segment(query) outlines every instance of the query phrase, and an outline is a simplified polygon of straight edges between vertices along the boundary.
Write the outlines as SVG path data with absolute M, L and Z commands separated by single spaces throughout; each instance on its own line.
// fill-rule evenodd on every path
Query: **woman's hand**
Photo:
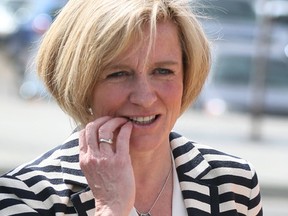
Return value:
M 128 119 L 118 117 L 114 118 L 106 116 L 107 117 L 102 117 L 88 124 L 80 133 L 79 143 L 80 147 L 80 166 L 94 195 L 95 199 L 96 210 L 95 215 L 129 215 L 130 210 L 133 208 L 135 197 L 135 182 L 129 151 L 129 145 L 132 128 L 132 123 L 127 120 Z M 110 144 L 105 141 L 110 139 L 114 142 Z M 105 139 L 104 142 L 99 140 Z

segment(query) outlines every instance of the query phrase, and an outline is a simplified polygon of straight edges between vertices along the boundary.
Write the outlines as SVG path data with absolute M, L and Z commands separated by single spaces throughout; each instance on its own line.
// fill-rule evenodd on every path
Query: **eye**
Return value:
M 164 68 L 156 68 L 153 72 L 154 74 L 165 75 L 171 75 L 175 73 L 172 71 L 172 70 Z
M 126 77 L 130 75 L 128 72 L 124 71 L 120 71 L 116 72 L 113 72 L 107 75 L 106 78 L 107 79 L 121 79 Z

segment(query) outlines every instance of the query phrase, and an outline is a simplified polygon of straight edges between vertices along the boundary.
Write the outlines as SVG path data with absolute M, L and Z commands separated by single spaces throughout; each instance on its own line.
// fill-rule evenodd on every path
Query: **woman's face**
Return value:
M 92 109 L 96 119 L 103 116 L 122 117 L 127 118 L 133 122 L 133 128 L 130 140 L 130 151 L 137 150 L 147 151 L 155 149 L 168 148 L 169 134 L 180 114 L 181 103 L 183 91 L 183 70 L 182 53 L 176 25 L 171 22 L 164 22 L 158 24 L 155 44 L 147 55 L 149 44 L 149 40 L 137 41 L 130 46 L 125 52 L 121 54 L 114 60 L 110 64 L 104 71 L 100 81 L 95 87 L 93 94 Z M 144 31 L 145 35 L 149 37 L 149 31 Z

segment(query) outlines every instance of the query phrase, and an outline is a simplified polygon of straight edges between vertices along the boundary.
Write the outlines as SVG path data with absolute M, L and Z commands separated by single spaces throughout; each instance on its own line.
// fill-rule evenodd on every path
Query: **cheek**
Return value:
M 113 116 L 117 110 L 118 110 L 121 105 L 123 100 L 125 100 L 125 92 L 114 87 L 115 88 L 110 88 L 107 86 L 99 87 L 94 89 L 94 94 L 92 100 L 92 107 L 94 114 L 96 118 L 99 117 L 107 115 Z
M 167 83 L 163 86 L 162 91 L 162 99 L 166 102 L 164 102 L 169 110 L 175 114 L 177 115 L 180 114 L 181 107 L 182 103 L 183 89 L 183 84 L 180 82 L 173 82 L 171 83 Z

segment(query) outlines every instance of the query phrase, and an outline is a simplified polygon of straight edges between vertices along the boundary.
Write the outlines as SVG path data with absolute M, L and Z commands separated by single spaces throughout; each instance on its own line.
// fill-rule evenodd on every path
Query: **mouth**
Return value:
M 139 125 L 147 125 L 153 123 L 158 117 L 158 115 L 154 115 L 150 116 L 136 117 L 129 117 L 128 119 L 132 122 Z

